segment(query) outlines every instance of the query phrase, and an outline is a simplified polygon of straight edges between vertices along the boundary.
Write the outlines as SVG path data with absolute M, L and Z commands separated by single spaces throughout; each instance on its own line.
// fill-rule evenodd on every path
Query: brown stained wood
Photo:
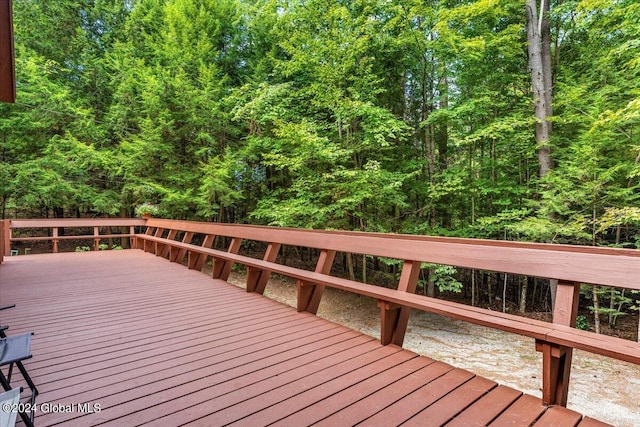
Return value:
M 112 425 L 178 425 L 188 423 L 207 426 L 231 422 L 241 425 L 263 425 L 280 420 L 323 420 L 327 424 L 340 419 L 371 425 L 396 425 L 435 410 L 430 422 L 449 412 L 461 418 L 460 409 L 472 408 L 490 382 L 463 371 L 404 350 L 396 346 L 382 346 L 372 338 L 263 297 L 138 250 L 11 256 L 0 266 L 0 305 L 16 303 L 16 308 L 0 313 L 2 320 L 10 319 L 12 333 L 35 331 L 32 349 L 34 356 L 26 365 L 41 391 L 39 401 L 65 404 L 85 402 L 102 404 L 101 413 L 38 413 L 36 425 L 84 426 L 105 423 Z M 507 415 L 519 409 L 522 397 L 505 410 Z M 554 413 L 547 420 L 566 420 L 566 413 Z
M 64 218 L 66 219 L 14 219 L 9 221 L 11 229 L 30 228 L 50 228 L 54 227 L 67 228 L 90 228 L 95 226 L 102 227 L 144 226 L 147 224 L 146 220 L 137 218 L 102 218 L 80 219 Z
M 396 305 L 392 305 L 385 302 L 380 302 L 379 306 L 381 309 L 381 342 L 383 345 L 392 344 L 402 346 L 408 323 L 411 308 Z M 411 261 L 405 261 L 402 270 L 397 290 L 403 292 L 414 293 L 417 285 L 418 278 L 420 271 L 421 262 Z
M 548 405 L 558 404 L 563 406 L 567 405 L 573 348 L 543 343 L 537 347 L 543 352 L 543 402 Z M 557 291 L 553 316 L 553 324 L 575 327 L 580 291 L 580 283 L 560 281 L 557 286 Z
M 364 421 L 360 425 L 369 427 L 399 425 L 429 406 L 462 384 L 468 381 L 474 377 L 473 373 L 460 369 L 453 369 L 440 377 L 392 404 Z
M 158 254 L 164 258 L 168 258 L 169 257 L 169 253 L 171 246 L 169 245 L 165 245 L 162 250 L 162 251 Z M 169 230 L 167 237 L 167 239 L 172 241 L 175 240 L 176 235 L 178 230 L 172 229 L 174 230 Z
M 52 251 L 53 253 L 57 253 L 58 251 L 58 237 L 59 231 L 58 227 L 54 227 L 53 229 L 52 238 Z
M 271 273 L 272 272 L 253 268 L 248 268 L 246 287 L 247 292 L 254 292 L 261 295 L 263 294 Z M 262 259 L 267 262 L 274 262 L 276 259 L 281 246 L 279 243 L 269 243 Z
M 317 334 L 318 338 L 307 336 L 302 340 L 295 340 L 300 343 L 300 347 L 281 345 L 277 348 L 267 348 L 256 351 L 252 354 L 239 357 L 235 354 L 221 353 L 215 357 L 202 357 L 195 362 L 176 366 L 171 371 L 159 370 L 150 375 L 132 379 L 124 379 L 122 384 L 116 385 L 126 394 L 124 402 L 122 396 L 110 395 L 98 398 L 108 406 L 101 415 L 103 421 L 114 420 L 114 426 L 123 421 L 118 419 L 144 408 L 155 406 L 157 402 L 169 402 L 187 395 L 187 400 L 191 402 L 197 401 L 197 397 L 189 395 L 196 392 L 205 392 L 210 396 L 223 390 L 218 387 L 228 387 L 227 382 L 241 378 L 253 379 L 253 374 L 260 375 L 261 371 L 279 363 L 281 373 L 286 363 L 297 356 L 316 350 L 319 342 L 322 346 L 341 338 L 339 331 L 333 330 Z M 96 396 L 104 395 L 105 389 L 95 390 Z M 176 411 L 173 402 L 165 410 Z M 199 393 L 201 399 L 204 393 Z
M 297 283 L 297 310 L 300 312 L 305 311 L 316 315 L 324 290 L 324 284 L 313 283 L 300 280 Z M 315 273 L 329 275 L 337 252 L 333 250 L 322 250 L 316 264 Z
M 176 263 L 182 264 L 183 261 L 187 251 L 184 247 L 180 247 L 175 253 L 175 257 L 171 257 L 171 261 L 174 262 L 178 262 Z M 194 233 L 192 232 L 185 232 L 185 233 L 181 242 L 181 243 L 186 244 L 190 244 L 192 239 L 193 239 Z M 172 248 L 175 248 L 175 245 L 173 245 Z
M 635 289 L 639 288 L 634 278 L 640 276 L 640 254 L 634 250 L 611 248 L 596 248 L 581 246 L 507 242 L 476 239 L 444 238 L 389 234 L 334 231 L 305 230 L 269 227 L 191 222 L 151 219 L 148 224 L 178 228 L 182 230 L 222 235 L 260 241 L 379 256 L 403 260 L 423 261 L 484 270 L 497 271 L 570 281 L 600 284 Z
M 53 237 L 48 236 L 44 237 L 18 237 L 9 239 L 12 242 L 21 242 L 44 241 L 51 241 Z M 67 236 L 56 236 L 56 240 L 81 240 L 86 239 L 88 240 L 96 238 L 94 235 L 69 235 Z M 127 237 L 135 236 L 133 234 L 100 234 L 100 239 Z
M 580 414 L 560 406 L 551 406 L 534 424 L 535 426 L 548 427 L 573 427 L 578 425 L 582 418 Z
M 215 279 L 227 280 L 232 268 L 234 263 L 232 258 L 228 257 L 224 257 L 218 258 L 214 257 L 214 263 L 213 267 L 212 276 Z M 241 246 L 242 240 L 241 238 L 236 238 L 232 238 L 227 251 L 227 254 L 232 255 L 236 255 L 239 251 Z M 265 262 L 267 265 L 272 263 Z
M 210 249 L 206 250 L 196 246 L 176 243 L 176 245 L 195 252 L 202 251 L 212 256 L 230 260 L 250 266 L 270 270 L 297 279 L 299 289 L 301 283 L 311 282 L 353 292 L 395 304 L 422 310 L 534 338 L 538 340 L 580 349 L 616 358 L 638 364 L 640 360 L 640 344 L 619 338 L 597 335 L 588 331 L 581 331 L 561 325 L 525 318 L 519 316 L 472 307 L 457 303 L 397 291 L 295 268 L 267 262 L 240 255 Z M 141 236 L 142 239 L 153 241 L 155 237 Z
M 523 394 L 511 388 L 499 385 L 467 408 L 464 412 L 457 416 L 450 422 L 445 425 L 449 427 L 461 427 L 477 425 L 478 426 L 486 426 L 503 412 L 507 408 Z
M 249 377 L 245 375 L 225 382 L 213 387 L 202 389 L 187 396 L 179 396 L 171 401 L 171 406 L 160 408 L 155 407 L 139 411 L 128 419 L 135 423 L 149 423 L 159 425 L 180 425 L 185 419 L 194 420 L 268 392 L 275 390 L 290 382 L 298 381 L 312 374 L 328 369 L 332 366 L 368 351 L 373 351 L 376 344 L 369 340 L 363 341 L 361 336 L 359 339 L 351 339 L 329 346 L 325 344 L 321 348 L 306 352 L 300 356 L 265 368 L 255 372 Z M 287 370 L 283 372 L 282 363 L 286 364 Z
M 189 251 L 209 254 L 213 257 L 243 264 L 247 266 L 270 270 L 304 282 L 311 282 L 353 292 L 385 301 L 423 310 L 504 330 L 510 332 L 518 333 L 535 338 L 543 338 L 550 332 L 552 327 L 549 323 L 525 318 L 519 316 L 472 307 L 457 303 L 401 292 L 395 290 L 362 283 L 296 268 L 268 262 L 232 253 L 211 249 L 204 249 L 199 246 L 175 243 L 177 246 L 185 248 Z M 139 236 L 143 240 L 154 241 L 155 237 Z
M 203 267 L 208 257 L 206 253 L 190 253 L 188 266 L 190 269 L 194 269 L 200 271 Z M 209 234 L 205 236 L 201 245 L 202 248 L 210 249 L 213 245 L 215 240 L 215 236 Z
M 584 417 L 580 423 L 577 425 L 580 427 L 612 427 L 612 425 L 594 419 L 589 417 Z
M 212 422 L 236 423 L 237 425 L 268 424 L 279 420 L 354 384 L 363 381 L 379 372 L 389 369 L 415 356 L 398 348 L 384 347 L 362 354 L 357 357 L 343 361 L 327 369 L 308 376 L 298 381 L 292 382 L 270 392 L 215 413 L 198 421 L 196 425 L 207 425 Z
M 547 407 L 542 404 L 541 400 L 529 395 L 523 394 L 508 408 L 489 425 L 492 427 L 510 427 L 529 426 L 536 420 L 546 411 Z
M 497 385 L 495 382 L 477 376 L 463 384 L 436 402 L 407 421 L 403 426 L 443 425 L 459 414 L 459 413 Z
M 276 426 L 312 424 L 320 421 L 328 414 L 333 414 L 370 396 L 382 390 L 388 385 L 407 376 L 415 373 L 425 366 L 426 358 L 415 357 L 402 362 L 398 362 L 390 368 L 379 372 L 374 375 L 359 382 L 351 381 L 350 385 L 340 391 L 317 402 L 287 417 L 280 420 L 274 424 Z
M 395 382 L 362 399 L 324 419 L 315 425 L 317 426 L 354 425 L 361 422 L 377 413 L 422 387 L 445 374 L 454 368 L 442 362 L 436 362 L 423 367 L 411 374 L 401 378 Z

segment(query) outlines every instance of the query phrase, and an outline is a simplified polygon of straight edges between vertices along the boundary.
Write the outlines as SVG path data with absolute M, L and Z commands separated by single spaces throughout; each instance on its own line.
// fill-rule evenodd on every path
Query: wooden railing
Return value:
M 145 219 L 117 219 L 97 218 L 95 219 L 63 219 L 5 220 L 3 229 L 1 253 L 6 256 L 10 255 L 12 242 L 31 242 L 50 241 L 52 252 L 57 253 L 59 249 L 59 242 L 65 240 L 93 240 L 93 250 L 98 250 L 101 241 L 106 239 L 123 238 L 132 238 L 135 234 L 135 226 L 145 226 Z M 72 235 L 61 235 L 60 229 L 79 229 L 92 229 L 92 234 Z M 110 230 L 119 228 L 126 228 L 128 232 L 103 234 L 104 229 Z M 29 231 L 29 236 L 15 236 L 14 230 Z M 39 235 L 33 236 L 34 232 Z
M 144 234 L 132 234 L 133 246 L 180 263 L 186 261 L 189 268 L 200 270 L 210 256 L 214 261 L 212 273 L 214 279 L 227 280 L 234 262 L 247 266 L 247 291 L 263 294 L 271 272 L 296 279 L 298 293 L 297 310 L 316 313 L 326 285 L 377 299 L 381 312 L 381 340 L 383 344 L 402 345 L 411 308 L 418 309 L 534 338 L 537 350 L 542 353 L 543 382 L 543 401 L 547 404 L 566 404 L 573 348 L 580 349 L 640 365 L 640 343 L 575 329 L 580 283 L 640 290 L 640 251 L 561 245 L 554 245 L 369 233 L 306 230 L 240 225 L 149 219 Z M 414 294 L 422 262 L 444 264 L 467 268 L 533 276 L 559 280 L 552 322 L 545 322 Z M 337 252 L 371 255 L 402 260 L 403 266 L 396 290 L 331 276 L 331 268 Z M 320 254 L 314 271 L 284 265 L 276 261 L 282 245 L 315 248 Z M 266 250 L 261 259 L 239 254 L 242 241 L 254 241 L 266 243 Z M 223 250 L 213 248 L 216 237 L 219 243 L 227 242 Z M 11 221 L 10 229 L 24 223 Z

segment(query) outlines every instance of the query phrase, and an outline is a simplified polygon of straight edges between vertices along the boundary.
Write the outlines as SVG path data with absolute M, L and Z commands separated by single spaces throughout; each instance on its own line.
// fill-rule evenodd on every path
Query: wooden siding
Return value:
M 562 407 L 547 408 L 537 399 L 468 372 L 394 346 L 383 346 L 373 338 L 268 299 L 139 250 L 10 256 L 0 268 L 0 305 L 15 303 L 18 307 L 0 312 L 0 322 L 11 326 L 9 334 L 34 330 L 33 358 L 25 363 L 41 393 L 37 401 L 73 411 L 37 414 L 36 425 L 197 425 L 204 426 L 227 425 L 252 426 L 272 424 L 286 426 L 319 424 L 328 426 L 355 425 L 471 425 L 528 425 L 537 421 L 542 425 L 603 425 Z M 100 404 L 100 413 L 80 413 L 81 404 Z

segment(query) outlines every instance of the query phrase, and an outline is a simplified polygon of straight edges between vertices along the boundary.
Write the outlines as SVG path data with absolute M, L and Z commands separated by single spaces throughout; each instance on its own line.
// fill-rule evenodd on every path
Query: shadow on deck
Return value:
M 16 303 L 17 307 L 2 313 L 2 323 L 11 325 L 10 334 L 34 330 L 33 358 L 25 363 L 41 392 L 35 425 L 203 425 L 356 425 L 531 425 L 586 426 L 602 424 L 560 406 L 543 407 L 541 400 L 465 371 L 392 345 L 382 346 L 377 340 L 315 316 L 284 305 L 139 250 L 126 250 L 8 257 L 0 268 L 0 304 Z

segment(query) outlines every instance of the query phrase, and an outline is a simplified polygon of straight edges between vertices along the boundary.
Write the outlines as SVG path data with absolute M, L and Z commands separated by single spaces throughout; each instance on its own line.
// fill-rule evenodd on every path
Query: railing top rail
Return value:
M 122 226 L 144 226 L 147 220 L 134 218 L 86 218 L 78 219 L 67 218 L 63 219 L 30 219 L 10 220 L 10 229 L 31 228 L 80 227 L 92 227 L 96 226 L 100 227 L 107 226 L 117 227 Z
M 422 236 L 396 234 L 300 229 L 247 225 L 159 219 L 115 218 L 89 218 L 85 219 L 50 219 L 10 220 L 10 229 L 29 228 L 128 226 L 147 226 L 266 242 L 377 256 L 403 260 L 427 262 L 481 270 L 493 271 L 640 290 L 640 250 L 625 249 L 472 239 Z
M 261 230 L 270 234 L 274 238 L 284 240 L 278 243 L 285 244 L 292 239 L 292 233 L 296 235 L 303 235 L 304 246 L 315 247 L 307 244 L 309 240 L 313 240 L 322 235 L 333 236 L 358 236 L 384 238 L 407 241 L 426 241 L 514 248 L 536 248 L 554 251 L 586 253 L 601 253 L 609 255 L 626 255 L 640 257 L 640 251 L 633 249 L 612 248 L 576 245 L 510 241 L 469 238 L 464 238 L 387 233 L 336 230 L 328 230 L 306 229 L 255 225 L 202 222 L 162 219 L 147 219 L 146 225 L 178 230 L 205 233 L 212 231 L 226 231 L 218 235 L 258 240 L 255 235 L 262 235 Z M 325 246 L 315 245 L 319 248 Z
M 421 236 L 355 232 L 310 230 L 244 225 L 151 219 L 146 222 L 150 226 L 268 242 L 385 257 L 402 260 L 420 261 L 483 270 L 494 271 L 633 289 L 640 289 L 640 251 L 624 249 L 533 243 L 526 243 L 472 239 L 428 237 Z

